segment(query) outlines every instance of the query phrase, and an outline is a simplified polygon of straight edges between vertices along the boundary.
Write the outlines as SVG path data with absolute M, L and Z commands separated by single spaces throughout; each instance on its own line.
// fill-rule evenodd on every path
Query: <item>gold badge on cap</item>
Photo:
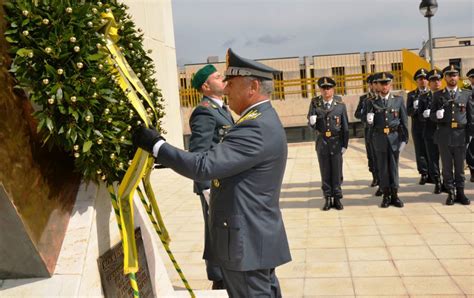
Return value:
M 382 79 L 385 80 L 387 79 L 385 72 L 382 74 Z
M 328 78 L 324 78 L 324 84 L 328 84 L 327 79 Z

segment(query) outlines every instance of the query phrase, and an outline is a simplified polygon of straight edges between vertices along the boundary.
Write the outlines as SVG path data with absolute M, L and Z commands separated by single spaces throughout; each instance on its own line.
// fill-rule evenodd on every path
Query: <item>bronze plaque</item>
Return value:
M 105 297 L 122 297 L 126 298 L 133 297 L 133 293 L 128 276 L 123 274 L 123 251 L 122 242 L 120 242 L 98 258 L 98 263 L 102 287 Z M 145 251 L 140 229 L 136 228 L 135 233 L 138 255 L 139 270 L 136 276 L 140 294 L 140 297 L 154 297 L 146 258 Z

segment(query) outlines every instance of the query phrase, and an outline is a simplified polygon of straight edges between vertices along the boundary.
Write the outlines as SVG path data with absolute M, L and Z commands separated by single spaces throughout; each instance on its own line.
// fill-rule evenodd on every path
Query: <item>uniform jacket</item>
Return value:
M 430 89 L 430 91 L 424 94 L 419 97 L 419 106 L 418 108 L 420 116 L 424 118 L 423 116 L 423 112 L 427 109 L 432 109 L 433 97 L 433 93 Z M 430 119 L 430 117 L 426 118 L 425 119 L 425 124 L 423 132 L 423 135 L 426 137 L 433 138 L 435 132 L 437 127 L 437 124 Z
M 468 140 L 470 135 L 474 135 L 474 122 L 473 124 L 474 114 L 473 102 L 471 99 L 472 92 L 458 88 L 456 93 L 454 99 L 451 99 L 449 92 L 446 88 L 434 93 L 432 107 L 430 114 L 430 119 L 438 125 L 434 135 L 434 139 L 435 143 L 440 144 L 441 142 L 450 146 L 464 146 Z M 445 109 L 443 119 L 437 119 L 436 112 L 441 109 Z
M 368 101 L 375 97 L 375 95 L 370 92 L 360 96 L 358 105 L 354 114 L 354 117 L 361 120 L 366 126 L 367 124 L 366 116 L 367 112 L 367 105 L 368 105 L 367 101 Z
M 316 151 L 320 154 L 329 155 L 340 154 L 343 147 L 348 148 L 349 132 L 347 111 L 345 105 L 340 97 L 334 97 L 331 106 L 327 111 L 324 107 L 324 101 L 320 95 L 311 101 L 308 113 L 308 120 L 311 115 L 317 115 L 317 120 L 314 126 L 310 126 L 317 132 L 316 145 Z
M 413 102 L 420 99 L 420 96 L 425 93 L 423 93 L 417 88 L 417 89 L 412 91 L 407 94 L 407 104 L 406 108 L 407 110 L 408 116 L 412 117 L 412 129 L 416 131 L 420 131 L 420 132 L 424 129 L 424 125 L 426 121 L 422 114 L 423 114 L 423 109 L 422 111 L 418 105 L 418 109 L 414 109 L 413 104 Z
M 200 103 L 194 110 L 190 118 L 189 123 L 191 130 L 191 134 L 189 146 L 189 152 L 203 152 L 212 149 L 216 144 L 220 142 L 229 129 L 232 127 L 234 122 L 231 115 L 210 98 L 206 97 L 203 97 Z M 205 189 L 210 189 L 210 181 L 194 181 L 194 192 L 200 194 Z
M 369 102 L 367 110 L 370 112 L 374 113 L 374 121 L 372 125 L 372 140 L 375 151 L 387 152 L 388 144 L 393 152 L 398 151 L 401 142 L 408 142 L 409 136 L 407 126 L 408 118 L 406 108 L 402 97 L 390 94 L 386 105 L 385 106 L 384 101 L 380 96 Z
M 193 153 L 182 151 L 166 143 L 162 145 L 158 153 L 157 162 L 169 167 L 182 175 L 198 181 L 212 180 L 209 221 L 210 233 L 210 247 L 206 247 L 204 258 L 213 261 L 227 270 L 244 271 L 274 268 L 291 260 L 287 238 L 279 205 L 280 191 L 287 158 L 287 145 L 285 132 L 275 111 L 268 101 L 253 108 L 240 118 L 224 137 L 221 143 L 215 145 L 212 149 L 205 152 Z

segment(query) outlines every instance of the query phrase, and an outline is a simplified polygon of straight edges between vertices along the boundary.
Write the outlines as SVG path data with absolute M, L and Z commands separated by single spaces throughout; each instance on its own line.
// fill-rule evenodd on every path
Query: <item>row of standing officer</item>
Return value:
M 469 204 L 469 200 L 464 194 L 463 160 L 465 155 L 471 170 L 471 181 L 474 157 L 471 151 L 474 145 L 470 144 L 467 154 L 462 152 L 466 150 L 465 145 L 471 142 L 473 132 L 472 115 L 472 91 L 458 89 L 459 71 L 455 66 L 450 65 L 441 72 L 435 69 L 431 71 L 424 69 L 419 69 L 414 76 L 418 88 L 408 94 L 407 99 L 408 114 L 412 117 L 412 132 L 415 148 L 417 168 L 421 176 L 419 184 L 430 182 L 435 184 L 434 193 L 440 194 L 443 188 L 448 193 L 447 204 L 452 205 L 456 201 L 463 204 Z M 374 177 L 372 187 L 378 182 L 383 189 L 384 199 L 382 203 L 382 207 L 392 204 L 400 207 L 404 204 L 397 201 L 398 197 L 394 181 L 398 181 L 398 153 L 394 150 L 388 150 L 390 157 L 393 152 L 397 165 L 395 172 L 395 164 L 389 164 L 388 172 L 394 179 L 390 178 L 390 189 L 387 189 L 387 185 L 380 182 L 387 171 L 381 168 L 385 163 L 377 162 L 377 158 L 384 156 L 375 144 L 381 136 L 377 137 L 377 124 L 368 124 L 371 112 L 375 112 L 374 116 L 382 110 L 378 108 L 377 101 L 382 95 L 377 95 L 383 88 L 379 79 L 375 78 L 381 74 L 377 74 L 373 76 L 369 76 L 368 81 L 372 91 L 360 98 L 359 104 L 356 110 L 355 117 L 361 119 L 365 126 L 365 137 L 369 168 Z M 401 124 L 397 124 L 398 140 L 402 141 L 405 135 L 407 140 L 408 130 L 399 128 Z M 443 184 L 441 184 L 439 161 L 439 151 L 442 151 L 441 156 L 443 168 Z M 442 75 L 446 75 L 447 89 L 440 90 Z M 394 116 L 398 113 L 391 108 L 385 121 L 390 122 L 390 116 Z M 474 69 L 468 72 L 469 79 L 474 82 Z M 451 115 L 450 121 L 444 116 L 445 107 Z M 388 138 L 392 132 L 393 128 L 389 123 Z M 455 169 L 454 176 L 452 170 L 453 165 Z M 391 78 L 388 73 L 384 77 Z M 392 135 L 392 140 L 397 139 Z M 387 198 L 390 192 L 390 200 Z M 450 94 L 448 99 L 446 93 Z M 379 131 L 381 122 L 379 121 Z M 397 149 L 394 144 L 393 149 Z

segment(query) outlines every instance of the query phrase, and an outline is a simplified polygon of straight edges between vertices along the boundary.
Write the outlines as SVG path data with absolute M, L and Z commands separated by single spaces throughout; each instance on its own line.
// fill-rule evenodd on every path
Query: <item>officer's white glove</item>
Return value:
M 209 206 L 210 200 L 210 189 L 204 189 L 202 192 L 208 206 Z
M 429 118 L 430 114 L 430 109 L 427 109 L 423 111 L 423 117 L 425 118 Z
M 400 154 L 404 149 L 406 145 L 406 142 L 401 142 L 399 149 Z
M 374 113 L 367 113 L 367 123 L 369 124 L 373 124 L 374 118 Z
M 444 109 L 439 109 L 441 110 L 437 110 L 436 115 L 437 119 L 443 119 L 444 117 Z
M 415 100 L 413 103 L 413 107 L 415 110 L 418 109 L 419 100 Z
M 315 125 L 315 124 L 317 120 L 317 115 L 312 115 L 309 117 L 310 125 Z
M 342 155 L 346 152 L 347 148 L 343 147 L 342 146 L 341 153 Z

